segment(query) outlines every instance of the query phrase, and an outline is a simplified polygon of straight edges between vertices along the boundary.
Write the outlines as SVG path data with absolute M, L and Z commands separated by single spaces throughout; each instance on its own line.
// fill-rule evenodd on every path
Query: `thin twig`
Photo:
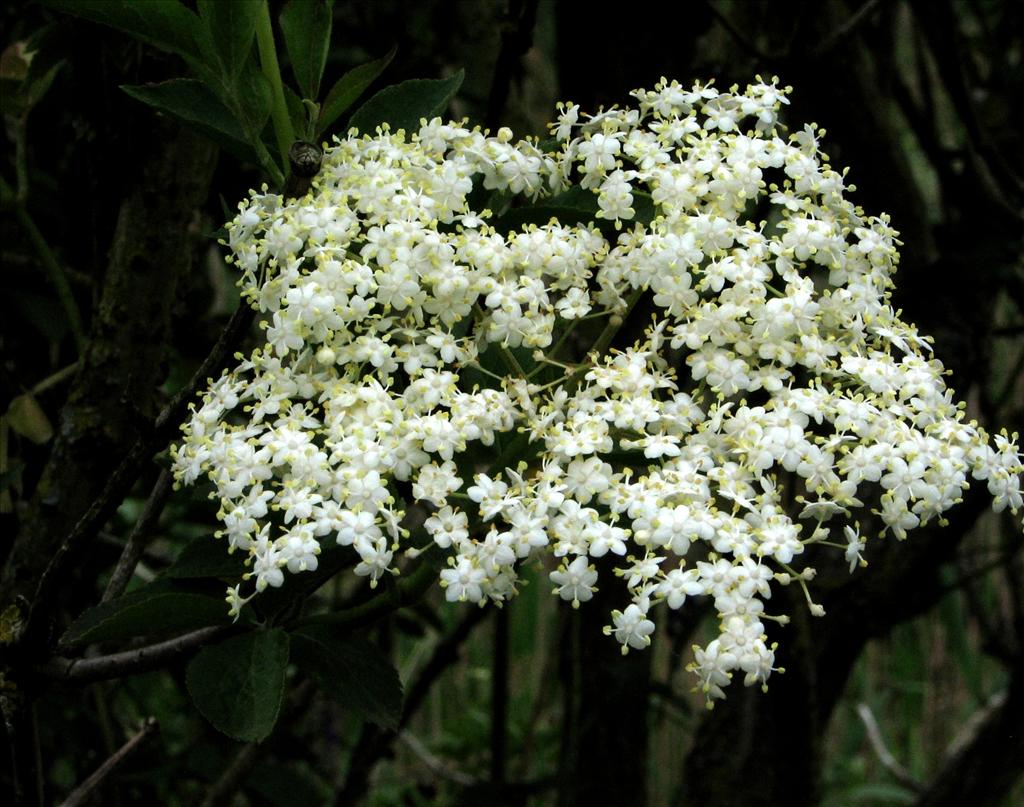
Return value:
M 715 19 L 738 44 L 752 55 L 759 60 L 766 61 L 770 59 L 769 55 L 760 50 L 754 43 L 746 38 L 743 34 L 717 7 L 711 0 L 705 0 L 704 5 Z
M 124 675 L 140 673 L 161 667 L 187 655 L 212 639 L 232 631 L 233 626 L 216 626 L 200 629 L 162 642 L 98 657 L 69 659 L 64 657 L 53 657 L 40 666 L 40 672 L 48 678 L 77 683 L 82 683 L 119 677 Z
M 255 765 L 258 760 L 261 748 L 257 742 L 249 742 L 240 749 L 215 783 L 210 787 L 202 801 L 200 807 L 215 807 L 226 802 L 235 792 L 245 777 Z
M 165 468 L 160 473 L 154 486 L 119 558 L 102 597 L 100 602 L 105 602 L 122 594 L 130 581 L 146 547 L 151 534 L 151 528 L 159 518 L 172 489 L 172 477 L 170 471 Z
M 824 54 L 852 33 L 879 4 L 881 0 L 866 0 L 857 11 L 848 17 L 845 21 L 826 36 L 811 52 L 811 58 L 817 58 Z
M 416 679 L 408 689 L 403 706 L 403 713 L 399 723 L 399 729 L 405 727 L 416 713 L 429 692 L 431 687 L 444 671 L 458 660 L 460 647 L 468 638 L 473 629 L 484 619 L 488 612 L 484 608 L 472 607 L 451 632 L 438 642 Z
M 990 720 L 993 713 L 1004 707 L 1009 693 L 1004 690 L 991 696 L 982 707 L 969 715 L 945 750 L 944 756 L 947 760 L 955 758 L 966 750 L 977 737 L 984 725 Z
M 886 746 L 879 727 L 870 708 L 864 703 L 859 703 L 856 708 L 857 713 L 865 727 L 869 741 L 877 757 L 881 763 L 893 776 L 899 783 L 916 793 L 921 793 L 924 789 L 923 785 L 905 768 L 899 763 Z
M 408 687 L 397 729 L 400 733 L 410 722 L 424 701 L 431 688 L 444 671 L 458 660 L 460 648 L 472 631 L 488 613 L 486 609 L 475 607 L 469 610 L 452 631 L 439 641 L 413 683 Z M 375 765 L 386 753 L 396 735 L 370 724 L 365 724 L 350 762 L 348 776 L 335 795 L 334 805 L 354 804 L 365 792 L 367 781 Z
M 158 723 L 154 717 L 148 717 L 141 730 L 105 761 L 61 803 L 61 807 L 78 807 L 87 803 L 104 781 L 114 770 L 121 763 L 134 752 L 152 735 L 158 730 Z
M 455 768 L 449 763 L 432 754 L 422 742 L 408 731 L 404 731 L 397 738 L 418 757 L 432 773 L 440 778 L 449 780 L 463 786 L 470 786 L 476 784 L 477 780 L 473 777 Z

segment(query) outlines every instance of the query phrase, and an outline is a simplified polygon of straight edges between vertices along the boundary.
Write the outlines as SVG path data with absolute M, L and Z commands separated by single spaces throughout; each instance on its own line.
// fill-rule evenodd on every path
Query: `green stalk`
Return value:
M 53 253 L 45 239 L 24 207 L 18 203 L 14 209 L 14 215 L 26 231 L 56 292 L 67 317 L 79 355 L 83 353 L 86 346 L 86 342 L 80 314 L 65 272 Z
M 391 613 L 418 601 L 437 580 L 439 569 L 427 556 L 432 547 L 426 550 L 421 557 L 421 562 L 411 574 L 394 582 L 383 592 L 361 604 L 345 610 L 311 616 L 300 620 L 295 627 L 311 624 L 329 624 L 336 627 L 345 627 L 351 629 L 366 626 Z
M 285 177 L 283 172 L 278 166 L 264 144 L 257 135 L 252 140 L 252 144 L 256 153 L 261 166 L 268 174 L 273 182 L 276 188 L 283 191 L 285 183 Z
M 643 293 L 644 289 L 636 289 L 628 299 L 626 309 L 619 315 L 613 315 L 589 351 L 599 357 L 603 355 L 622 326 Z
M 282 163 L 286 171 L 289 164 L 289 150 L 295 138 L 285 99 L 274 39 L 268 3 L 264 0 L 257 23 L 256 34 L 262 72 L 269 82 L 272 90 L 272 104 L 271 113 L 275 134 L 280 152 Z
M 15 131 L 15 160 L 16 182 L 15 198 L 18 205 L 23 205 L 27 199 L 28 191 L 27 152 L 27 113 L 25 113 L 18 122 Z
M 60 383 L 77 371 L 80 363 L 76 361 L 49 376 L 38 383 L 30 390 L 31 394 L 36 396 L 56 385 Z

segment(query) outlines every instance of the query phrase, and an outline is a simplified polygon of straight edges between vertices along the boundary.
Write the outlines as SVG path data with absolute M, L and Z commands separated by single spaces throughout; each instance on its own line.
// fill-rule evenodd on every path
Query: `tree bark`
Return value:
M 166 348 L 178 278 L 191 267 L 198 207 L 205 201 L 216 159 L 216 148 L 204 138 L 163 124 L 157 128 L 150 157 L 120 211 L 98 308 L 94 315 L 89 344 L 60 417 L 59 429 L 51 453 L 6 562 L 2 580 L 5 604 L 15 603 L 22 612 L 33 599 L 43 571 L 78 521 L 103 490 L 112 471 L 152 422 L 160 399 L 159 387 L 166 373 Z

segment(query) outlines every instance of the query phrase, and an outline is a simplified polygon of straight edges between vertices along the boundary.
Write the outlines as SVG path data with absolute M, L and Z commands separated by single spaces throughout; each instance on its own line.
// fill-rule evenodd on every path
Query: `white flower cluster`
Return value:
M 1009 435 L 987 436 L 956 404 L 925 338 L 899 319 L 889 302 L 898 243 L 886 217 L 869 217 L 845 198 L 845 175 L 830 168 L 814 125 L 784 137 L 775 118 L 788 90 L 759 81 L 741 92 L 666 82 L 634 94 L 638 106 L 582 117 L 576 105 L 562 105 L 549 147 L 434 119 L 412 133 L 351 134 L 327 150 L 322 170 L 301 200 L 254 192 L 227 231 L 246 297 L 266 320 L 266 344 L 210 386 L 175 452 L 175 477 L 188 485 L 204 474 L 213 482 L 228 545 L 249 555 L 251 594 L 231 589 L 232 610 L 289 573 L 314 570 L 325 542 L 352 547 L 372 584 L 395 569 L 396 553 L 413 549 L 407 525 L 414 520 L 451 557 L 440 578 L 449 601 L 500 602 L 514 595 L 522 561 L 553 555 L 555 593 L 575 606 L 592 598 L 599 575 L 590 559 L 614 555 L 630 600 L 607 628 L 626 650 L 649 645 L 655 605 L 679 609 L 689 597 L 710 596 L 720 617 L 720 635 L 696 653 L 693 667 L 708 698 L 719 697 L 734 674 L 763 685 L 774 668 L 774 647 L 765 635 L 765 610 L 773 585 L 806 584 L 814 570 L 791 565 L 810 544 L 836 545 L 855 569 L 866 546 L 855 513 L 875 533 L 902 537 L 959 502 L 969 477 L 986 482 L 997 510 L 1021 507 L 1021 455 Z M 505 233 L 495 209 L 516 197 L 555 209 L 568 195 L 592 200 L 590 221 L 521 226 Z M 656 313 L 644 339 L 625 351 L 607 350 L 617 329 L 639 299 Z M 494 356 L 506 362 L 506 374 L 494 373 Z

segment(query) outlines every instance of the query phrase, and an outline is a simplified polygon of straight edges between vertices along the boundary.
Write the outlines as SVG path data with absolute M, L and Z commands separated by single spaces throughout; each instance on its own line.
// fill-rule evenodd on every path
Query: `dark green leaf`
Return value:
M 283 90 L 289 117 L 291 121 L 293 129 L 296 133 L 305 133 L 307 130 L 309 115 L 306 107 L 303 103 L 301 98 L 288 86 L 284 85 Z
M 421 119 L 429 119 L 443 114 L 464 80 L 464 70 L 460 70 L 446 79 L 413 79 L 383 89 L 368 100 L 353 114 L 349 124 L 365 134 L 373 134 L 380 124 L 388 122 L 393 132 L 403 128 L 407 133 L 419 130 Z
M 201 62 L 210 49 L 205 29 L 198 17 L 178 0 L 99 0 L 44 0 L 45 4 L 66 13 L 110 26 L 156 47 L 182 56 L 191 62 Z
M 239 75 L 233 89 L 232 108 L 250 143 L 259 137 L 271 113 L 272 95 L 269 81 L 257 67 L 254 61 L 250 61 Z M 230 99 L 224 99 L 226 103 Z
M 187 666 L 186 679 L 189 692 L 197 708 L 214 727 L 226 735 L 242 741 L 260 741 L 269 736 L 277 720 L 282 701 L 289 654 L 289 636 L 282 629 L 251 631 L 202 649 Z
M 59 343 L 69 331 L 68 320 L 64 314 L 64 310 L 60 303 L 51 297 L 36 294 L 26 290 L 13 289 L 11 293 L 15 308 L 24 320 L 32 325 L 38 333 L 50 342 Z M 6 184 L 0 180 L 0 189 L 5 188 Z
M 331 32 L 333 0 L 290 0 L 281 13 L 279 20 L 293 72 L 304 97 L 314 101 L 318 95 L 320 82 L 325 66 Z
M 493 222 L 493 226 L 501 233 L 507 233 L 530 224 L 545 225 L 553 218 L 563 225 L 574 225 L 592 223 L 599 227 L 608 239 L 615 239 L 614 222 L 596 217 L 599 208 L 597 194 L 591 190 L 575 186 L 567 191 L 534 204 L 508 210 Z M 635 191 L 633 195 L 634 221 L 647 225 L 653 220 L 655 212 L 653 201 L 649 194 Z
M 25 83 L 23 90 L 25 103 L 28 108 L 34 107 L 39 102 L 49 89 L 57 73 L 64 64 L 64 61 L 59 61 L 51 67 L 48 71 L 37 77 L 30 77 Z
M 307 597 L 343 569 L 355 565 L 358 561 L 358 557 L 352 548 L 335 545 L 326 546 L 318 558 L 318 567 L 316 571 L 285 575 L 285 581 L 280 588 L 268 588 L 252 601 L 252 605 L 260 614 L 268 616 L 279 614 Z
M 27 49 L 32 55 L 31 62 L 28 66 L 26 81 L 30 83 L 38 81 L 55 66 L 65 62 L 65 57 L 74 44 L 76 36 L 80 36 L 80 32 L 71 20 L 64 19 L 50 24 L 36 31 L 28 40 Z
M 229 109 L 201 81 L 181 78 L 169 80 L 161 83 L 135 86 L 122 86 L 123 90 L 134 98 L 155 108 L 200 131 L 239 157 L 249 160 L 254 160 L 252 149 L 246 141 L 245 133 Z
M 226 541 L 216 539 L 208 535 L 198 537 L 186 545 L 172 565 L 163 574 L 164 578 L 175 579 L 218 578 L 237 580 L 246 572 L 244 551 L 229 554 Z
M 395 56 L 397 49 L 397 45 L 380 59 L 358 66 L 344 74 L 332 87 L 322 105 L 316 128 L 318 137 L 337 120 L 382 73 Z
M 88 609 L 70 626 L 61 639 L 62 644 L 78 644 L 175 633 L 229 622 L 227 605 L 221 598 L 179 586 L 169 581 L 158 580 L 138 590 Z
M 540 204 L 511 209 L 491 223 L 498 232 L 504 234 L 522 229 L 528 225 L 532 224 L 543 227 L 554 219 L 557 223 L 568 226 L 591 223 L 595 221 L 593 214 L 587 211 L 570 207 L 562 207 L 546 204 Z
M 311 675 L 323 692 L 344 706 L 357 712 L 367 720 L 389 729 L 396 729 L 402 712 L 402 686 L 397 672 L 389 661 L 376 647 L 360 637 L 334 630 L 330 626 L 310 624 L 296 630 L 292 635 L 292 651 L 294 663 Z
M 199 0 L 198 7 L 201 18 L 205 24 L 225 77 L 231 82 L 238 76 L 250 56 L 258 18 L 263 0 Z
M 20 475 L 25 466 L 24 462 L 16 459 L 7 469 L 0 474 L 0 491 L 4 491 L 18 481 Z
M 4 100 L 6 114 L 13 119 L 24 116 L 37 104 L 49 89 L 57 73 L 65 62 L 59 56 L 52 44 L 52 32 L 61 26 L 50 25 L 39 31 L 28 40 L 12 42 L 0 55 L 0 91 Z M 39 53 L 40 43 L 45 43 L 46 53 Z

